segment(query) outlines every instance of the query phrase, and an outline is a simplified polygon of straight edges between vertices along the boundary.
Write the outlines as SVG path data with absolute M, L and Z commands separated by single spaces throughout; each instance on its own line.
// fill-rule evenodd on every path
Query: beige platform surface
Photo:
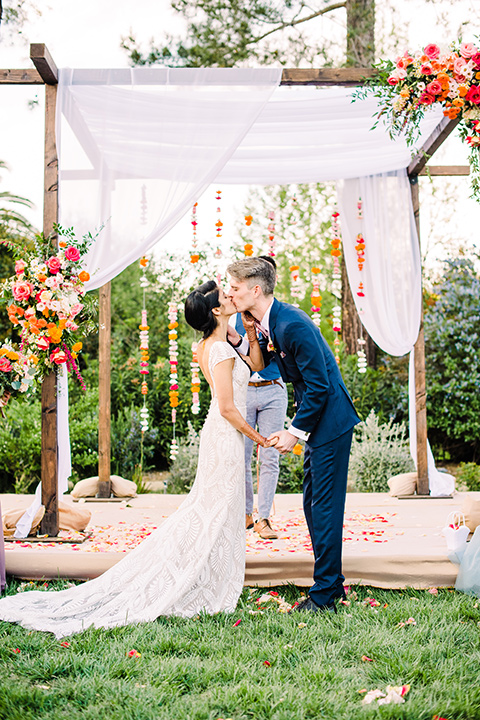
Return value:
M 343 553 L 343 570 L 347 584 L 363 584 L 387 588 L 415 587 L 420 588 L 454 586 L 458 568 L 448 560 L 445 541 L 441 533 L 448 513 L 461 507 L 464 494 L 458 493 L 451 499 L 397 499 L 384 494 L 348 493 L 345 515 Z M 27 579 L 59 577 L 85 579 L 96 577 L 117 562 L 177 508 L 186 496 L 156 494 L 146 494 L 130 500 L 128 504 L 89 502 L 85 505 L 92 513 L 89 529 L 93 530 L 92 538 L 81 544 L 34 544 L 27 541 L 6 544 L 6 568 L 8 574 Z M 247 554 L 245 585 L 273 586 L 288 582 L 303 586 L 311 585 L 313 557 L 302 509 L 302 495 L 276 495 L 273 524 L 279 531 L 279 540 L 265 542 L 250 530 L 246 534 Z M 3 512 L 15 508 L 27 508 L 33 496 L 3 495 L 0 499 Z M 63 501 L 72 502 L 66 495 Z

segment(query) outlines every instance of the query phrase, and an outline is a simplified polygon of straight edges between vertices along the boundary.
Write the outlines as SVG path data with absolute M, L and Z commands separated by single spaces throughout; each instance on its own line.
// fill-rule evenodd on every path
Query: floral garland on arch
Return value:
M 444 109 L 444 115 L 450 119 L 459 119 L 459 130 L 461 138 L 470 146 L 470 156 L 472 197 L 480 202 L 480 166 L 479 162 L 480 132 L 480 44 L 454 41 L 447 48 L 431 43 L 418 52 L 406 52 L 395 60 L 382 60 L 373 66 L 376 71 L 375 76 L 366 80 L 365 85 L 354 92 L 354 99 L 363 99 L 372 92 L 384 105 L 374 126 L 378 124 L 380 117 L 390 120 L 390 137 L 396 137 L 405 131 L 408 144 L 412 145 L 418 137 L 419 125 L 427 108 L 434 104 L 441 104 Z
M 96 311 L 96 301 L 90 296 L 85 296 L 84 284 L 90 279 L 89 273 L 81 269 L 81 260 L 97 236 L 92 236 L 89 232 L 77 241 L 72 228 L 66 229 L 56 225 L 54 230 L 60 238 L 57 249 L 51 239 L 37 234 L 32 247 L 22 246 L 10 241 L 1 241 L 15 256 L 15 275 L 3 281 L 0 287 L 0 302 L 6 305 L 8 316 L 18 336 L 17 340 L 5 340 L 0 347 L 0 393 L 26 393 L 35 389 L 46 375 L 63 365 L 77 377 L 84 389 L 86 389 L 77 364 L 77 358 L 82 349 L 82 338 L 98 328 L 93 319 Z

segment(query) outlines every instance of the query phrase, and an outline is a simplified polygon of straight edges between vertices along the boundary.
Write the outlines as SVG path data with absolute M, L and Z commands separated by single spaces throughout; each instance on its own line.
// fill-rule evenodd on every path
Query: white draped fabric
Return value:
M 172 69 L 155 67 L 111 70 L 60 70 L 57 106 L 57 145 L 59 156 L 59 202 L 61 225 L 74 227 L 77 235 L 105 226 L 89 254 L 86 267 L 92 277 L 88 289 L 100 287 L 155 246 L 193 205 L 210 183 L 239 184 L 277 184 L 302 183 L 368 176 L 406 168 L 412 155 L 403 137 L 392 142 L 381 122 L 375 130 L 370 130 L 379 109 L 374 97 L 352 103 L 352 90 L 343 88 L 279 87 L 282 69 Z M 63 469 L 59 484 L 66 488 L 69 451 L 67 420 L 59 426 L 59 466 Z M 420 144 L 443 118 L 441 110 L 430 109 L 422 123 Z M 59 412 L 66 415 L 66 394 L 59 395 Z

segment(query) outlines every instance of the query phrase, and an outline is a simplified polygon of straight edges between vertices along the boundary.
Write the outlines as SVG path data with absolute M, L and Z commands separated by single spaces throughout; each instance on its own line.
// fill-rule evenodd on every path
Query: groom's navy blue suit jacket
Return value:
M 292 424 L 298 429 L 310 433 L 308 444 L 313 447 L 318 447 L 344 434 L 360 421 L 339 371 L 334 355 L 317 327 L 303 310 L 274 299 L 269 318 L 270 337 L 275 348 L 275 356 L 283 379 L 293 384 L 297 410 Z

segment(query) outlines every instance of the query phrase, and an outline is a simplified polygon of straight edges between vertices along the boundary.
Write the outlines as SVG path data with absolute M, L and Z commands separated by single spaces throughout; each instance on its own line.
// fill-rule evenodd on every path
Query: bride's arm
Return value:
M 268 440 L 253 429 L 245 420 L 237 408 L 234 403 L 233 392 L 232 372 L 234 363 L 233 359 L 229 359 L 216 364 L 213 372 L 216 396 L 217 397 L 220 414 L 236 429 L 263 447 L 269 447 L 274 443 Z

